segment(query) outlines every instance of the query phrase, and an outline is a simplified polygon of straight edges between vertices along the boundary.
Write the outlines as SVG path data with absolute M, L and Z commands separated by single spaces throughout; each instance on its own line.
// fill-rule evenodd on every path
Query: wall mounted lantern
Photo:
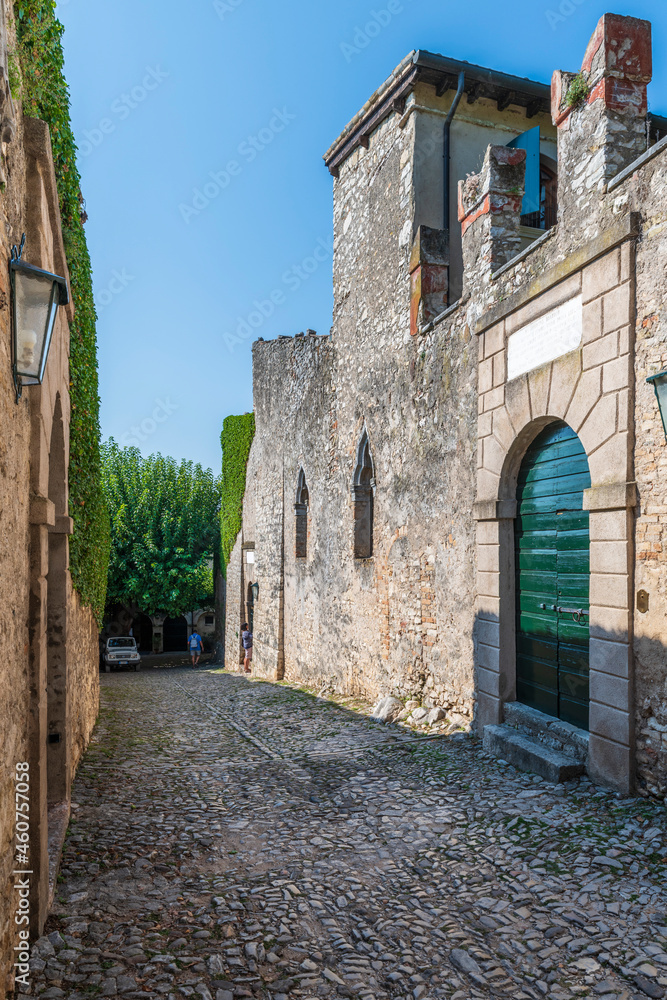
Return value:
M 259 591 L 259 584 L 260 583 L 256 582 L 251 585 L 251 589 L 253 597 L 253 604 L 257 603 L 258 599 Z
M 13 246 L 9 265 L 12 302 L 12 319 L 13 373 L 17 403 L 21 396 L 23 385 L 42 384 L 52 335 L 59 306 L 68 304 L 69 299 L 67 283 L 65 278 L 40 269 L 23 261 L 22 254 L 25 244 L 25 234 L 23 234 L 20 247 Z
M 663 370 L 655 375 L 648 377 L 646 381 L 652 384 L 654 389 L 662 421 L 664 433 L 667 440 L 667 370 Z

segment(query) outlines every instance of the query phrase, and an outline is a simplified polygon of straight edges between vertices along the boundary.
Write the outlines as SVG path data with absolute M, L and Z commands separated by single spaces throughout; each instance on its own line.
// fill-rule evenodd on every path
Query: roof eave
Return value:
M 550 114 L 550 86 L 524 78 L 511 76 L 469 63 L 452 59 L 422 50 L 418 50 L 409 54 L 350 122 L 325 154 L 324 161 L 332 176 L 338 176 L 340 164 L 359 146 L 367 146 L 370 133 L 393 111 L 403 112 L 408 95 L 418 81 L 434 84 L 437 95 L 442 96 L 448 89 L 456 89 L 458 74 L 464 71 L 466 78 L 465 92 L 469 104 L 482 97 L 494 98 L 501 110 L 511 104 L 525 107 L 527 119 L 539 113 Z

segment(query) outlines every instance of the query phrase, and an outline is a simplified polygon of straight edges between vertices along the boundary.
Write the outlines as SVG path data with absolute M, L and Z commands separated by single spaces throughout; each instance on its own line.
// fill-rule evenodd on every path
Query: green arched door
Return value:
M 526 453 L 519 473 L 517 489 L 517 516 L 515 524 L 517 697 L 520 702 L 588 730 L 589 680 L 589 515 L 583 508 L 583 490 L 591 486 L 587 457 L 579 438 L 566 424 L 559 422 L 550 425 L 537 437 Z

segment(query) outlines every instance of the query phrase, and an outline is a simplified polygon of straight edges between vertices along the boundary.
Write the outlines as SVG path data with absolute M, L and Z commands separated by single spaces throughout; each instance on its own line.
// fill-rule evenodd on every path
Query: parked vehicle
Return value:
M 141 660 L 137 647 L 135 638 L 130 637 L 112 637 L 107 639 L 104 650 L 103 659 L 105 672 L 110 672 L 112 666 L 133 666 L 137 672 L 140 670 Z

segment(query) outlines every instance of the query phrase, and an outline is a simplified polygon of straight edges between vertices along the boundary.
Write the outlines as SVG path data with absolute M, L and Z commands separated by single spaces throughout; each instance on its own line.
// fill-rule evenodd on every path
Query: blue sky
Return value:
M 332 229 L 332 182 L 321 156 L 366 99 L 412 48 L 422 48 L 548 83 L 554 68 L 578 69 L 588 40 L 604 7 L 590 0 L 514 0 L 511 5 L 479 0 L 474 5 L 435 0 L 224 0 L 60 0 L 57 13 L 65 25 L 65 52 L 74 126 L 89 220 L 86 227 L 93 265 L 98 319 L 102 431 L 123 443 L 138 444 L 145 455 L 157 451 L 220 468 L 219 434 L 224 416 L 252 409 L 251 342 L 311 328 L 326 334 L 332 321 L 331 262 L 328 250 Z M 648 90 L 651 110 L 667 115 L 667 7 L 662 0 L 627 1 L 612 10 L 653 20 L 654 79 Z M 309 275 L 299 266 L 317 248 L 324 261 Z

